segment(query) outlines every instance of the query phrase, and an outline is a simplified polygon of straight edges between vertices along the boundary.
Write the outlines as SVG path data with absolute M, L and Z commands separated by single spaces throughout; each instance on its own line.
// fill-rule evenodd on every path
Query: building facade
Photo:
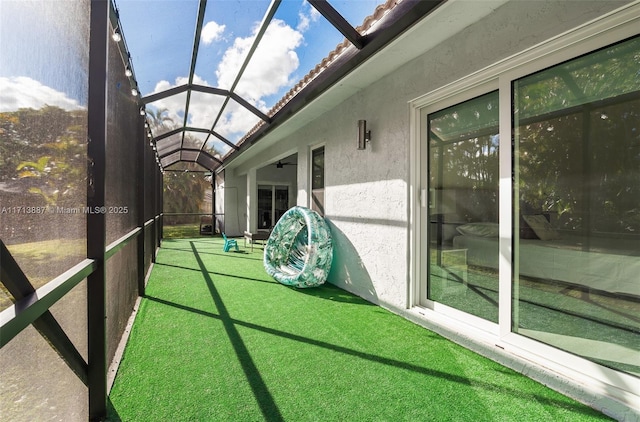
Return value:
M 217 212 L 224 214 L 225 232 L 235 236 L 264 226 L 258 195 L 261 186 L 286 186 L 290 203 L 320 210 L 331 226 L 335 252 L 329 282 L 399 314 L 620 419 L 636 420 L 640 412 L 640 212 L 637 201 L 640 190 L 640 3 L 623 1 L 539 2 L 505 1 L 484 2 L 448 1 L 299 112 L 226 165 L 216 178 Z M 365 119 L 371 140 L 358 140 L 358 123 Z M 285 178 L 277 161 L 290 163 Z

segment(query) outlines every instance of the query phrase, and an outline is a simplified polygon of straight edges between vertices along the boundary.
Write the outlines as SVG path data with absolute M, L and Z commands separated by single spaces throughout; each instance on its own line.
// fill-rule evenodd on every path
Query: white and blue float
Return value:
M 323 217 L 313 210 L 303 207 L 294 207 L 285 212 L 276 224 L 271 233 L 265 247 L 263 261 L 265 270 L 277 281 L 285 285 L 301 288 L 315 287 L 324 284 L 327 279 L 331 266 L 333 255 L 333 248 L 331 235 L 329 227 Z

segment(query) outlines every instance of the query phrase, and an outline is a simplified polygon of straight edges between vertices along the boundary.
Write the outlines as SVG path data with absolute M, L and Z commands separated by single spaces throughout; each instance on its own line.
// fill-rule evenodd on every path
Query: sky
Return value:
M 31 2 L 12 0 L 0 0 L 0 111 L 13 111 L 22 107 L 39 108 L 47 104 L 70 110 L 85 108 L 87 103 L 88 42 L 89 38 L 88 20 L 90 9 L 90 0 L 72 1 L 35 0 Z M 265 113 L 345 38 L 305 0 L 283 0 L 252 59 L 233 91 Z M 199 0 L 115 0 L 126 44 L 142 97 L 184 84 L 188 81 Z M 231 88 L 269 5 L 270 0 L 208 0 L 201 40 L 193 83 L 226 89 Z M 231 100 L 221 115 L 215 131 L 233 142 L 237 141 L 259 121 L 257 117 Z M 223 97 L 193 92 L 187 125 L 210 129 L 224 101 Z M 330 0 L 331 4 L 354 26 L 360 25 L 384 0 Z M 180 126 L 184 119 L 186 97 L 184 93 L 149 105 L 151 109 L 167 109 L 169 116 Z
M 88 20 L 90 11 L 88 2 L 64 2 L 42 1 L 30 2 L 10 0 L 0 0 L 0 112 L 14 111 L 20 108 L 31 108 L 38 109 L 47 104 L 69 110 L 86 108 L 88 84 L 87 78 L 89 25 Z

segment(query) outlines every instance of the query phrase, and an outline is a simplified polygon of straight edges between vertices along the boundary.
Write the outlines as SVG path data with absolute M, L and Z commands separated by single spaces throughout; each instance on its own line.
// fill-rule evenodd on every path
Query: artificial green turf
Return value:
M 262 248 L 224 253 L 220 239 L 165 240 L 159 253 L 110 397 L 112 420 L 135 421 L 412 421 L 578 421 L 609 420 L 606 416 L 515 372 L 478 355 L 408 321 L 331 285 L 303 290 L 286 287 L 271 280 L 262 268 Z

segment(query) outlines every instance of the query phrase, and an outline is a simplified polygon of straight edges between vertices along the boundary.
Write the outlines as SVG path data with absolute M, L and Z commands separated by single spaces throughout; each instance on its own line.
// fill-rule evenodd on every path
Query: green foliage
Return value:
M 191 224 L 169 225 L 164 224 L 163 229 L 163 238 L 166 239 L 191 238 L 195 238 L 201 236 L 199 230 L 199 224 Z M 212 237 L 209 234 L 208 237 Z
M 166 213 L 199 213 L 204 199 L 204 194 L 206 189 L 210 187 L 210 183 L 205 180 L 202 173 L 182 172 L 166 172 L 164 175 L 164 204 L 163 211 Z M 177 219 L 176 223 L 184 222 Z
M 15 112 L 0 113 L 0 134 L 2 138 L 0 145 L 0 180 L 8 180 L 20 178 L 37 179 L 37 186 L 30 187 L 28 192 L 41 196 L 48 205 L 75 205 L 81 203 L 75 197 L 84 197 L 86 170 L 86 111 L 66 111 L 57 107 L 46 106 L 38 110 L 30 109 L 21 109 Z
M 630 41 L 556 67 L 524 79 L 516 84 L 517 125 L 516 129 L 519 197 L 524 213 L 557 212 L 562 227 L 573 230 L 588 230 L 621 233 L 640 233 L 640 207 L 637 199 L 640 195 L 640 155 L 638 149 L 640 138 L 640 102 L 637 94 L 640 90 L 640 82 L 637 71 L 640 65 L 640 37 Z
M 495 91 L 477 98 L 451 107 L 429 116 L 430 140 L 430 152 L 429 167 L 430 185 L 436 189 L 453 190 L 457 192 L 455 199 L 457 217 L 466 220 L 475 220 L 479 218 L 488 221 L 497 221 L 499 166 L 498 93 Z M 446 200 L 434 197 L 439 204 L 435 213 L 453 212 L 441 207 Z
M 164 108 L 159 109 L 149 106 L 146 111 L 148 121 L 155 135 L 155 132 L 164 128 L 169 129 L 175 128 L 176 124 L 171 117 L 168 116 L 168 110 Z

